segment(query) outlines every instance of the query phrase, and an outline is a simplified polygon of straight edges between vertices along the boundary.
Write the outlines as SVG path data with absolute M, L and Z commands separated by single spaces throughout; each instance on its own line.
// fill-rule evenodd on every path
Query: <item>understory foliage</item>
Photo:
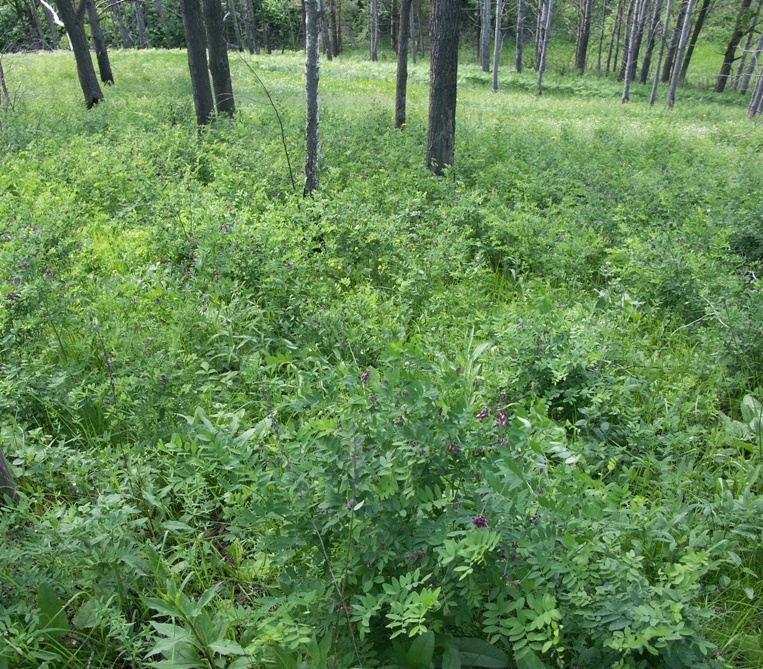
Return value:
M 493 96 L 477 67 L 462 67 L 456 172 L 435 180 L 424 167 L 426 63 L 412 68 L 408 126 L 392 129 L 391 64 L 323 64 L 322 190 L 307 200 L 293 192 L 277 122 L 246 68 L 233 65 L 241 113 L 195 132 L 183 53 L 116 53 L 121 80 L 106 103 L 86 115 L 75 97 L 53 91 L 70 72 L 67 53 L 7 58 L 18 101 L 0 120 L 0 445 L 16 476 L 20 501 L 0 514 L 0 667 L 372 667 L 665 668 L 758 667 L 763 659 L 762 607 L 763 308 L 760 134 L 735 98 L 685 91 L 681 110 L 647 109 L 638 85 L 628 107 L 620 106 L 616 83 L 550 76 L 544 98 L 532 98 L 530 74 Z M 300 61 L 294 56 L 252 60 L 280 108 L 292 166 L 301 164 Z

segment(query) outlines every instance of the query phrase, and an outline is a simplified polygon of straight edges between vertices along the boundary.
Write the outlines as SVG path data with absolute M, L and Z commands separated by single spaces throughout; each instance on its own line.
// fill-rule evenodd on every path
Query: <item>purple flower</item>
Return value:
M 487 527 L 488 523 L 487 518 L 483 515 L 476 516 L 472 516 L 471 521 L 474 526 L 478 528 L 482 528 Z
M 369 400 L 371 403 L 375 403 L 376 402 L 378 398 L 377 395 L 373 394 L 369 396 Z
M 489 409 L 486 405 L 476 416 L 480 421 L 483 420 L 489 416 Z
M 502 409 L 498 407 L 498 419 L 496 422 L 496 427 L 506 427 L 507 423 L 507 416 L 506 412 Z
M 458 456 L 462 448 L 460 443 L 451 443 L 448 447 L 449 452 L 454 456 Z
M 365 369 L 362 373 L 360 377 L 360 380 L 363 386 L 365 386 L 367 382 L 368 378 L 370 374 L 370 369 Z

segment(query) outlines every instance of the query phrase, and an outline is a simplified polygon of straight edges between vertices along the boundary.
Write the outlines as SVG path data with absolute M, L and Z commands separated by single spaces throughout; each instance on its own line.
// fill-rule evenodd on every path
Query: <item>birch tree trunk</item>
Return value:
M 763 109 L 763 75 L 759 75 L 757 83 L 751 101 L 748 107 L 748 112 L 750 116 L 754 116 L 760 113 Z
M 711 6 L 711 0 L 704 0 L 702 5 L 688 43 L 686 54 L 682 64 L 679 79 L 681 82 L 685 81 L 688 69 L 694 50 L 697 40 Z
M 628 52 L 624 70 L 624 86 L 622 100 L 623 105 L 629 100 L 629 92 L 632 75 L 632 66 L 636 57 L 638 24 L 639 25 L 638 17 L 641 13 L 646 0 L 635 0 L 635 4 L 631 29 Z
M 187 48 L 187 52 L 196 116 L 198 125 L 205 125 L 209 122 L 214 106 L 208 67 L 205 39 L 205 29 L 199 0 L 180 0 L 181 15 L 183 22 Z
M 624 4 L 624 0 L 618 0 L 618 3 L 613 24 L 613 28 L 609 46 L 607 60 L 605 76 L 615 69 L 618 58 L 620 34 L 622 27 L 622 13 Z M 612 59 L 613 55 L 614 50 L 614 64 Z M 617 48 L 615 50 L 615 44 Z
M 493 66 L 492 87 L 494 92 L 497 92 L 498 88 L 498 73 L 500 56 L 502 44 L 501 33 L 501 28 L 503 9 L 503 0 L 496 0 L 496 8 L 495 27 L 493 61 Z
M 396 88 L 395 119 L 395 127 L 399 128 L 405 125 L 406 119 L 407 78 L 408 76 L 407 65 L 408 35 L 410 28 L 411 4 L 411 0 L 402 0 L 400 12 L 398 42 Z
M 370 58 L 372 62 L 376 62 L 378 59 L 378 53 L 377 49 L 378 45 L 378 31 L 379 27 L 378 22 L 378 0 L 370 0 L 370 14 L 369 18 L 370 22 Z
M 542 34 L 540 59 L 538 69 L 538 73 L 536 85 L 536 89 L 538 96 L 542 95 L 542 80 L 546 65 L 547 48 L 548 46 L 551 23 L 552 9 L 552 0 L 547 0 L 544 4 L 544 18 Z
M 735 24 L 733 32 L 725 53 L 723 62 L 714 91 L 720 93 L 724 91 L 728 78 L 729 78 L 737 47 L 745 31 L 743 23 L 745 18 L 746 13 L 751 4 L 751 0 L 742 0 Z
M 754 71 L 759 61 L 760 55 L 763 50 L 763 32 L 762 32 L 756 44 L 754 52 L 751 61 L 742 81 L 740 91 L 742 95 L 746 94 L 749 87 L 749 83 L 752 77 Z
M 517 0 L 517 17 L 516 40 L 515 69 L 517 73 L 522 73 L 522 57 L 524 28 L 524 0 Z
M 113 84 L 114 80 L 111 68 L 104 35 L 100 22 L 96 6 L 94 0 L 85 0 L 85 6 L 91 30 L 91 35 L 96 54 L 100 75 L 101 81 L 106 84 Z
M 682 0 L 681 4 L 679 8 L 674 29 L 673 28 L 672 36 L 668 44 L 666 58 L 663 66 L 661 79 L 662 83 L 666 83 L 670 81 L 675 59 L 676 52 L 680 39 L 681 30 L 683 25 L 683 21 L 689 0 Z
M 689 0 L 686 11 L 675 63 L 673 68 L 666 106 L 670 108 L 674 105 L 676 91 L 680 77 L 680 72 L 684 57 L 689 35 L 691 20 L 691 15 L 695 5 L 696 0 Z
M 576 44 L 575 66 L 579 70 L 581 74 L 585 71 L 587 55 L 588 44 L 590 36 L 590 30 L 592 7 L 592 0 L 585 0 L 580 17 L 579 15 L 579 23 L 578 36 Z
M 639 80 L 639 84 L 645 84 L 648 77 L 651 64 L 651 60 L 656 40 L 657 31 L 659 24 L 663 4 L 663 0 L 657 0 L 655 6 L 648 36 L 647 44 L 642 64 Z
M 618 80 L 625 80 L 625 70 L 627 65 L 631 44 L 631 35 L 633 32 L 633 27 L 637 22 L 637 13 L 636 8 L 640 1 L 641 0 L 631 0 L 629 4 L 625 25 L 625 36 Z
M 490 72 L 490 45 L 491 11 L 491 0 L 480 0 L 481 11 L 480 48 L 480 61 L 483 72 Z
M 751 47 L 755 32 L 758 26 L 760 12 L 763 5 L 763 0 L 758 0 L 752 24 L 749 29 L 739 62 L 736 73 L 732 82 L 732 89 L 737 90 L 745 68 L 746 59 Z
M 460 4 L 459 0 L 432 0 L 430 23 L 430 92 L 426 159 L 427 167 L 437 176 L 443 175 L 443 168 L 454 165 L 455 143 L 455 123 L 457 80 Z
M 64 24 L 76 62 L 79 81 L 85 98 L 86 107 L 90 109 L 104 98 L 97 79 L 90 54 L 89 46 L 82 19 L 76 12 L 71 0 L 55 0 L 59 16 Z
M 219 0 L 203 0 L 204 23 L 206 28 L 207 44 L 209 56 L 209 69 L 211 73 L 214 92 L 216 109 L 218 113 L 225 113 L 232 117 L 235 111 L 235 104 L 231 80 L 225 33 L 222 7 Z
M 653 106 L 655 101 L 657 89 L 660 77 L 660 71 L 669 28 L 670 17 L 673 0 L 668 0 L 666 9 L 662 35 L 656 64 L 652 90 L 650 96 L 650 106 Z
M 306 48 L 306 142 L 304 195 L 308 195 L 319 187 L 319 103 L 318 96 L 319 74 L 318 22 L 319 18 L 319 0 L 305 0 Z
M 606 0 L 603 0 L 602 7 L 602 13 L 600 33 L 598 48 L 597 65 L 596 71 L 599 72 L 601 71 L 602 60 L 603 44 L 605 35 L 606 19 L 607 14 L 606 13 L 607 8 L 606 4 Z

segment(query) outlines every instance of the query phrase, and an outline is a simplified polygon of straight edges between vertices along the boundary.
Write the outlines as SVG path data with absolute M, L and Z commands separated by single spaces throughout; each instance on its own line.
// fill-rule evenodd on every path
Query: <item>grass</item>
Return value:
M 428 65 L 422 58 L 409 77 L 409 117 L 404 133 L 392 129 L 394 62 L 348 54 L 321 66 L 321 191 L 307 201 L 293 191 L 275 117 L 259 84 L 237 55 L 232 61 L 238 115 L 196 133 L 183 52 L 114 52 L 115 85 L 92 112 L 83 110 L 69 53 L 14 55 L 3 58 L 15 108 L 0 117 L 0 367 L 1 446 L 19 479 L 20 503 L 0 516 L 0 666 L 298 666 L 416 666 L 416 653 L 432 646 L 424 665 L 445 666 L 447 656 L 479 648 L 501 666 L 755 667 L 761 656 L 761 569 L 760 420 L 749 413 L 763 385 L 761 182 L 761 129 L 747 118 L 744 98 L 690 86 L 680 91 L 676 108 L 648 107 L 648 88 L 635 86 L 626 106 L 618 82 L 595 75 L 567 76 L 552 60 L 542 97 L 535 96 L 533 72 L 512 73 L 506 48 L 499 93 L 467 55 L 459 71 L 456 166 L 446 179 L 434 179 L 424 168 Z M 271 92 L 283 119 L 289 156 L 299 179 L 304 115 L 301 54 L 245 57 Z M 699 52 L 695 82 L 711 76 L 714 59 Z

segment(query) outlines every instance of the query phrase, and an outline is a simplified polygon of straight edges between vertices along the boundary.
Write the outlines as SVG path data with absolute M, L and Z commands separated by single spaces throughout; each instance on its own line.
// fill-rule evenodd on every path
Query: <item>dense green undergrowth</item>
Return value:
M 117 84 L 94 111 L 81 110 L 69 54 L 6 57 L 4 64 L 17 102 L 0 120 L 0 420 L 3 450 L 18 479 L 20 502 L 0 517 L 0 666 L 37 667 L 326 667 L 758 667 L 763 659 L 761 591 L 763 516 L 761 491 L 763 351 L 762 131 L 747 120 L 742 98 L 685 89 L 676 109 L 648 108 L 640 86 L 623 107 L 615 81 L 549 75 L 544 97 L 531 96 L 532 75 L 506 74 L 498 95 L 474 65 L 461 67 L 456 171 L 438 181 L 424 170 L 427 63 L 412 68 L 408 127 L 392 130 L 393 64 L 346 59 L 322 65 L 322 190 L 309 200 L 293 192 L 277 122 L 250 70 L 234 59 L 238 117 L 196 133 L 182 52 L 114 53 Z M 250 61 L 280 107 L 291 165 L 299 172 L 303 117 L 300 57 L 274 55 Z

